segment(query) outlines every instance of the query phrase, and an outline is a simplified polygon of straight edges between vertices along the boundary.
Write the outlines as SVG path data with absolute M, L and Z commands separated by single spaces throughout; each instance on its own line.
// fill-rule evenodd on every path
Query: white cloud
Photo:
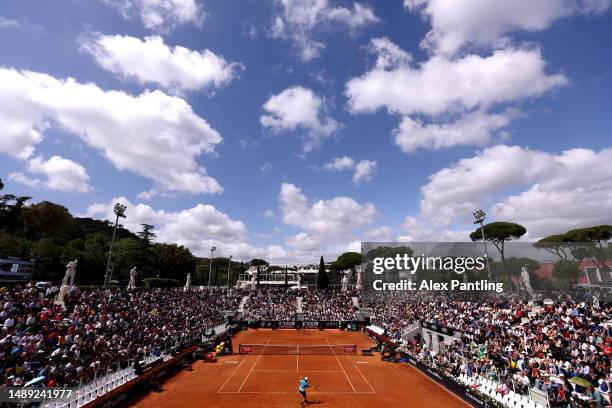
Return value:
M 399 126 L 394 131 L 395 142 L 404 153 L 411 153 L 421 148 L 434 149 L 446 148 L 459 145 L 472 145 L 483 146 L 489 144 L 497 134 L 501 133 L 501 136 L 505 136 L 505 132 L 501 130 L 508 125 L 513 117 L 517 116 L 517 112 L 512 110 L 497 114 L 488 114 L 481 111 L 476 111 L 465 115 L 454 122 L 438 124 L 436 123 L 424 124 L 421 120 L 404 117 Z
M 341 171 L 350 169 L 354 169 L 355 162 L 352 158 L 347 156 L 337 157 L 333 159 L 329 163 L 324 164 L 323 168 L 330 171 Z
M 329 4 L 328 0 L 277 0 L 281 10 L 274 20 L 272 30 L 273 37 L 289 40 L 298 51 L 302 60 L 308 61 L 319 56 L 321 51 L 325 48 L 324 44 L 314 39 L 315 33 L 320 32 L 325 28 L 340 25 L 354 31 L 375 23 L 379 21 L 370 7 L 359 3 L 353 3 L 352 8 L 342 7 L 335 7 Z
M 29 160 L 27 168 L 29 172 L 33 174 L 40 174 L 46 176 L 47 180 L 44 182 L 44 186 L 53 190 L 71 192 L 71 191 L 84 192 L 92 191 L 92 188 L 89 184 L 89 177 L 85 168 L 74 161 L 57 156 L 53 156 L 45 162 L 41 156 Z
M 14 172 L 9 174 L 9 179 L 18 183 L 29 186 L 30 187 L 36 187 L 40 185 L 41 184 L 41 180 L 39 179 L 31 178 L 20 172 Z
M 375 65 L 376 69 L 392 69 L 399 66 L 407 66 L 412 60 L 412 56 L 390 40 L 388 37 L 379 37 L 371 40 L 369 47 L 370 52 L 376 55 L 377 59 Z
M 612 222 L 612 168 L 609 164 L 612 160 L 612 149 L 605 149 L 598 152 L 587 149 L 571 149 L 558 154 L 547 153 L 514 146 L 499 145 L 479 152 L 476 156 L 464 159 L 430 176 L 429 181 L 422 189 L 423 197 L 421 202 L 419 219 L 425 223 L 441 226 L 470 221 L 472 212 L 481 207 L 490 208 L 488 220 L 492 222 L 500 220 L 518 222 L 525 226 L 531 239 L 562 232 L 573 227 Z
M 308 152 L 320 146 L 322 138 L 329 137 L 338 129 L 339 125 L 334 119 L 325 115 L 324 100 L 308 89 L 299 86 L 295 86 L 284 90 L 280 93 L 269 98 L 262 108 L 268 113 L 261 116 L 260 121 L 263 126 L 275 132 L 288 131 L 294 131 L 299 128 L 307 131 L 303 146 L 304 152 Z
M 373 222 L 378 213 L 374 205 L 370 203 L 361 204 L 349 197 L 336 197 L 329 200 L 321 200 L 311 203 L 298 187 L 289 183 L 283 183 L 279 196 L 280 207 L 282 214 L 282 219 L 285 224 L 300 227 L 307 233 L 309 238 L 315 241 L 341 239 L 345 239 L 351 236 L 359 229 Z
M 461 145 L 486 145 L 499 136 L 505 137 L 509 134 L 504 128 L 519 114 L 517 109 L 512 106 L 526 99 L 537 97 L 567 84 L 567 78 L 561 74 L 548 74 L 541 53 L 538 49 L 514 48 L 499 50 L 488 56 L 470 55 L 454 58 L 436 55 L 419 64 L 415 64 L 409 55 L 400 49 L 387 38 L 379 38 L 371 41 L 370 49 L 378 57 L 374 66 L 362 76 L 353 78 L 347 82 L 345 92 L 348 98 L 349 110 L 354 113 L 371 112 L 381 109 L 402 116 L 402 123 L 394 130 L 395 142 L 406 153 L 411 153 L 420 148 L 438 149 Z M 500 107 L 504 110 L 499 113 L 492 113 Z M 421 119 L 428 116 L 428 123 Z
M 410 242 L 456 242 L 469 241 L 469 234 L 473 231 L 461 230 L 452 230 L 441 228 L 439 226 L 430 224 L 418 218 L 407 216 L 402 226 L 403 234 L 396 238 L 397 241 Z
M 353 78 L 346 84 L 346 94 L 349 99 L 349 107 L 352 112 L 372 112 L 384 107 L 391 112 L 404 115 L 418 114 L 437 115 L 447 112 L 480 109 L 486 109 L 496 104 L 505 103 L 539 96 L 548 91 L 566 84 L 568 80 L 561 74 L 546 75 L 545 63 L 538 49 L 506 49 L 496 51 L 488 57 L 470 55 L 457 59 L 450 59 L 440 56 L 434 56 L 417 67 L 405 62 L 390 68 L 384 63 L 377 66 L 360 77 Z
M 175 26 L 190 23 L 197 26 L 201 24 L 204 17 L 204 13 L 196 0 L 101 0 L 118 10 L 124 18 L 130 18 L 135 14 L 139 16 L 146 28 L 158 31 L 167 31 Z
M 393 229 L 387 226 L 379 226 L 367 231 L 366 231 L 364 235 L 368 240 L 375 241 L 391 241 L 395 240 L 395 235 Z M 359 250 L 354 252 L 360 252 L 360 248 Z
M 276 216 L 273 210 L 269 209 L 265 211 L 263 215 L 264 215 L 264 217 L 272 219 L 276 218 Z
M 353 182 L 358 185 L 361 181 L 370 182 L 376 172 L 377 166 L 377 162 L 370 160 L 362 160 L 355 165 L 355 172 L 353 176 Z
M 14 28 L 19 27 L 19 23 L 15 20 L 5 18 L 1 16 L 0 17 L 0 29 L 9 28 Z
M 167 89 L 178 89 L 189 91 L 224 86 L 237 77 L 241 64 L 228 62 L 221 56 L 217 55 L 209 50 L 196 51 L 180 46 L 169 47 L 160 36 L 153 36 L 147 37 L 143 40 L 134 37 L 118 35 L 104 35 L 96 33 L 80 38 L 81 48 L 92 55 L 100 66 L 105 69 L 128 78 L 134 78 L 143 84 L 152 83 L 157 84 Z
M 260 172 L 263 174 L 270 172 L 273 168 L 273 165 L 268 161 L 266 161 L 260 168 Z
M 189 248 L 196 256 L 210 257 L 210 246 L 216 246 L 215 256 L 227 256 L 232 255 L 234 259 L 240 259 L 249 260 L 253 258 L 260 258 L 275 262 L 293 262 L 301 255 L 294 251 L 290 251 L 279 245 L 274 244 L 263 247 L 254 245 L 249 242 L 247 226 L 241 221 L 234 219 L 210 205 L 204 204 L 198 204 L 193 207 L 180 211 L 168 211 L 155 209 L 149 205 L 140 203 L 136 205 L 124 197 L 113 198 L 109 203 L 98 203 L 90 205 L 82 216 L 87 217 L 97 217 L 114 222 L 113 205 L 118 202 L 127 205 L 126 218 L 121 220 L 123 226 L 133 232 L 141 231 L 141 223 L 154 224 L 157 235 L 156 242 L 175 243 Z M 312 261 L 312 258 L 298 258 L 305 260 Z
M 221 136 L 203 119 L 195 114 L 189 104 L 182 99 L 165 94 L 160 91 L 146 92 L 136 96 L 117 91 L 106 91 L 91 83 L 82 84 L 73 79 L 57 79 L 49 75 L 35 72 L 0 68 L 0 120 L 3 124 L 3 142 L 0 146 L 0 151 L 23 159 L 30 157 L 35 147 L 41 140 L 43 131 L 52 124 L 70 133 L 78 136 L 89 146 L 99 151 L 120 170 L 128 170 L 155 181 L 156 186 L 161 190 L 191 193 L 219 193 L 223 188 L 196 162 L 196 158 L 203 153 L 212 153 L 216 144 L 221 143 Z
M 435 53 L 450 54 L 456 53 L 465 46 L 498 46 L 506 44 L 511 41 L 505 36 L 514 31 L 540 31 L 549 27 L 558 19 L 572 15 L 601 13 L 611 6 L 611 0 L 524 0 L 502 1 L 480 0 L 466 0 L 459 2 L 452 0 L 404 0 L 404 5 L 408 10 L 420 12 L 425 18 L 431 22 L 432 28 L 427 34 L 421 45 Z
M 328 162 L 323 165 L 323 169 L 330 171 L 335 171 L 354 170 L 353 179 L 352 177 L 353 183 L 358 184 L 362 181 L 370 182 L 376 172 L 377 164 L 374 160 L 362 160 L 356 163 L 353 158 L 346 156 L 341 157 L 337 157 Z

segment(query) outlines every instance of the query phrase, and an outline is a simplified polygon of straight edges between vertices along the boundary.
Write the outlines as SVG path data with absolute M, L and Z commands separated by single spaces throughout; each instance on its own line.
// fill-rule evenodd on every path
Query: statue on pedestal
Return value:
M 362 280 L 362 276 L 361 267 L 359 266 L 357 266 L 357 272 L 356 289 L 360 291 L 363 289 Z
M 136 267 L 134 267 L 130 270 L 129 275 L 130 273 L 130 279 L 127 288 L 129 290 L 136 289 L 135 280 L 137 272 L 137 271 Z
M 183 289 L 184 292 L 186 292 L 190 289 L 191 283 L 191 274 L 189 273 L 188 272 L 185 285 Z
M 525 266 L 522 266 L 521 272 L 521 276 L 523 284 L 531 297 L 533 298 L 534 296 L 534 292 L 530 283 L 530 278 L 527 270 Z
M 62 281 L 59 293 L 56 300 L 63 305 L 66 294 L 71 287 L 73 287 L 76 273 L 76 269 L 78 260 L 74 260 L 69 262 L 66 266 L 66 270 L 65 275 Z
M 347 291 L 348 289 L 349 274 L 345 273 L 342 279 L 342 291 Z

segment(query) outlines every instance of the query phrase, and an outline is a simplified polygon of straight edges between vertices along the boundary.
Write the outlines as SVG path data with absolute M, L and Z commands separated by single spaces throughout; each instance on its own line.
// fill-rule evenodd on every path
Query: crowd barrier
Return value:
M 104 390 L 92 400 L 83 405 L 86 408 L 108 408 L 125 405 L 132 399 L 141 394 L 151 391 L 151 382 L 159 383 L 181 369 L 184 362 L 191 358 L 191 354 L 199 347 L 196 344 L 188 347 L 172 358 L 157 364 L 142 374 L 136 377 L 114 389 Z
M 281 329 L 336 329 L 357 330 L 364 325 L 364 322 L 358 321 L 304 321 L 300 320 L 282 321 L 247 321 L 244 320 L 240 321 L 234 321 L 231 323 L 238 325 L 243 331 L 249 328 L 256 329 L 262 328 Z

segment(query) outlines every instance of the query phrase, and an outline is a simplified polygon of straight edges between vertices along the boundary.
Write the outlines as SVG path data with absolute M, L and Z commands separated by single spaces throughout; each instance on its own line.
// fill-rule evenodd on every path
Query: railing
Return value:
M 119 369 L 109 372 L 108 368 L 101 376 L 97 371 L 92 381 L 86 384 L 81 384 L 73 394 L 75 396 L 68 400 L 48 402 L 43 402 L 40 406 L 51 408 L 78 408 L 83 406 L 118 387 L 137 377 L 133 367 L 134 360 L 129 360 L 127 368 Z M 171 359 L 171 351 L 182 344 L 192 344 L 197 341 L 205 341 L 205 330 L 200 330 L 196 332 L 179 336 L 165 342 L 163 351 L 160 349 L 158 354 L 148 354 L 143 358 L 145 366 L 160 358 L 164 361 Z M 213 328 L 215 335 L 219 334 L 227 328 L 226 323 Z

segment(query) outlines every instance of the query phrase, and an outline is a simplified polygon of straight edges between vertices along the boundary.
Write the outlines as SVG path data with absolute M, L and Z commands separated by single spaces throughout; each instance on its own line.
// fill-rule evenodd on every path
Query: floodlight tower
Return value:
M 230 271 L 232 255 L 230 255 L 228 259 L 227 279 L 227 286 L 229 290 L 230 273 Z
M 483 223 L 486 217 L 486 213 L 482 210 L 479 209 L 473 213 L 474 219 L 474 224 L 480 224 L 481 233 L 483 241 L 486 260 L 487 269 L 488 273 L 488 281 L 492 281 L 491 273 L 487 248 L 484 230 Z
M 210 250 L 211 251 L 211 255 L 209 265 L 209 270 L 208 283 L 207 288 L 209 292 L 210 290 L 210 282 L 211 278 L 212 270 L 213 254 L 216 249 L 215 245 L 214 247 L 213 245 Z
M 104 282 L 104 288 L 108 288 L 110 285 L 112 271 L 111 267 L 111 263 L 112 255 L 118 222 L 119 218 L 126 218 L 125 213 L 127 206 L 120 203 L 116 203 L 114 207 L 114 212 L 116 216 L 116 220 L 114 226 L 113 231 L 110 248 L 108 254 L 107 264 L 105 273 Z

